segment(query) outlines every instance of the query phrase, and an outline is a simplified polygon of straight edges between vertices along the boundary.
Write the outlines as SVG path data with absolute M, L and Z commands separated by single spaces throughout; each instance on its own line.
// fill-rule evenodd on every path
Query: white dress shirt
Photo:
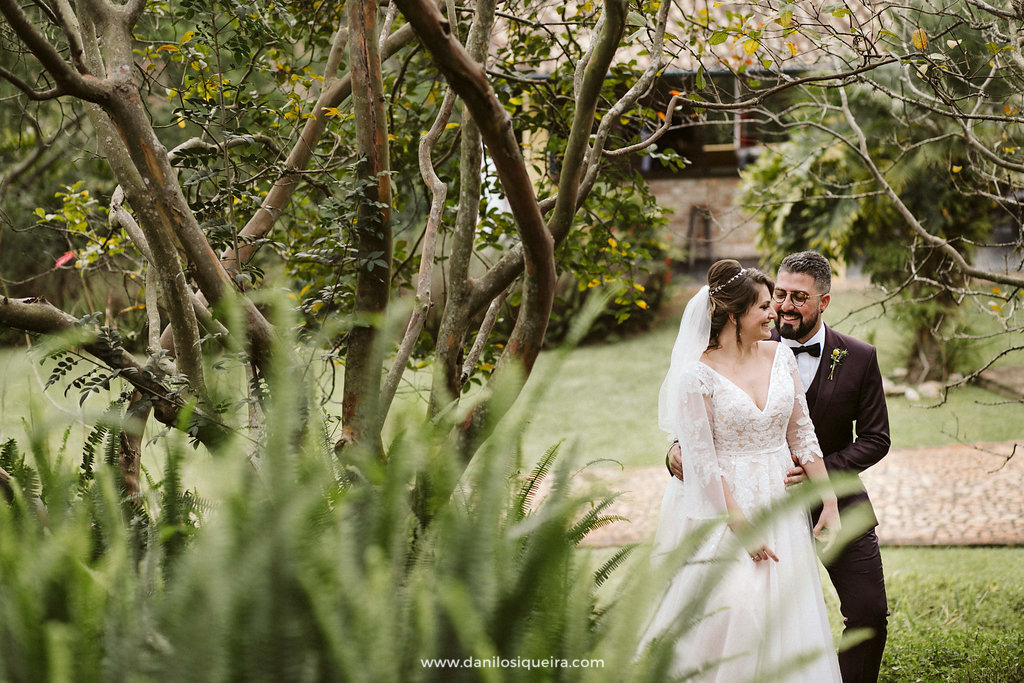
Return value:
M 816 357 L 808 353 L 803 353 L 796 355 L 796 360 L 799 374 L 805 393 L 815 377 L 822 359 L 825 335 L 825 326 L 823 322 L 815 335 L 803 343 L 793 339 L 781 338 L 781 342 L 792 348 L 817 344 L 822 352 Z

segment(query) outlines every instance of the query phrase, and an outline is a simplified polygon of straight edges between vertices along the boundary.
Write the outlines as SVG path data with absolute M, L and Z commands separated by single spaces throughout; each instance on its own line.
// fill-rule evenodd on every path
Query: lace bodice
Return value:
M 787 442 L 787 437 L 792 437 L 790 445 L 803 463 L 820 454 L 815 439 L 804 392 L 796 390 L 799 384 L 793 379 L 797 370 L 795 359 L 788 348 L 780 344 L 776 348 L 766 403 L 763 410 L 758 409 L 751 397 L 731 381 L 703 363 L 696 363 L 696 376 L 700 386 L 700 392 L 706 399 L 716 449 L 721 453 L 753 453 L 780 446 Z
M 734 383 L 703 363 L 695 363 L 687 377 L 689 386 L 683 392 L 679 434 L 684 460 L 688 458 L 701 488 L 712 489 L 717 477 L 723 478 L 744 513 L 752 513 L 784 494 L 785 471 L 792 466 L 792 454 L 803 464 L 821 456 L 793 355 L 786 345 L 777 343 L 764 410 L 757 407 L 751 397 Z

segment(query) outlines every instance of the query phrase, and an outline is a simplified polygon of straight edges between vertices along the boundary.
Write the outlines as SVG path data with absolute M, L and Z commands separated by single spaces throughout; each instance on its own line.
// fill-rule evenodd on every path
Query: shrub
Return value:
M 506 679 L 510 680 L 627 679 L 636 677 L 634 654 L 641 613 L 636 604 L 617 604 L 600 587 L 633 550 L 623 548 L 601 561 L 577 546 L 590 530 L 614 520 L 603 512 L 612 499 L 583 496 L 570 491 L 571 465 L 552 448 L 530 474 L 520 474 L 517 429 L 503 428 L 488 442 L 450 500 L 423 526 L 414 515 L 410 495 L 417 476 L 442 476 L 454 451 L 440 426 L 410 425 L 389 445 L 386 463 L 357 452 L 341 463 L 318 432 L 290 449 L 266 450 L 259 470 L 237 456 L 239 444 L 227 444 L 208 461 L 218 475 L 203 506 L 195 491 L 184 491 L 180 471 L 186 448 L 185 437 L 172 433 L 161 440 L 167 457 L 163 475 L 142 502 L 144 516 L 119 493 L 116 467 L 94 453 L 116 435 L 109 410 L 87 444 L 88 476 L 60 448 L 54 456 L 44 434 L 32 438 L 31 459 L 20 455 L 13 440 L 4 445 L 6 462 L 21 463 L 18 478 L 39 476 L 38 486 L 13 486 L 11 503 L 0 507 L 0 680 L 245 680 L 249 681 Z M 443 669 L 425 662 L 443 658 L 492 665 L 503 659 L 521 664 L 515 668 Z M 594 659 L 604 659 L 604 668 L 571 669 L 539 665 Z M 46 514 L 32 507 L 35 491 Z

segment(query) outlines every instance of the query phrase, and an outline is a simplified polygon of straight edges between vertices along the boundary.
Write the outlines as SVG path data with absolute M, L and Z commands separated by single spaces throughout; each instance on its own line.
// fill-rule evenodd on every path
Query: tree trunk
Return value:
M 464 108 L 462 119 L 462 134 L 460 158 L 460 196 L 454 229 L 453 244 L 448 264 L 449 285 L 434 350 L 434 371 L 427 413 L 433 418 L 460 396 L 462 384 L 460 380 L 462 352 L 474 311 L 471 306 L 472 283 L 469 276 L 469 267 L 473 252 L 481 188 L 482 144 L 479 130 L 468 109 Z
M 947 356 L 941 340 L 933 331 L 931 327 L 921 326 L 915 331 L 912 345 L 907 362 L 907 383 L 912 384 L 918 384 L 928 381 L 937 381 L 944 382 L 948 376 Z
M 341 443 L 363 443 L 375 451 L 381 452 L 379 407 L 383 356 L 377 328 L 379 315 L 385 311 L 389 300 L 392 249 L 391 230 L 391 200 L 387 129 L 376 21 L 377 4 L 368 0 L 349 2 L 350 53 L 357 150 L 360 156 L 357 173 L 361 190 L 355 233 L 359 265 L 356 288 L 355 325 L 349 335 L 346 363 L 342 410 L 343 430 Z

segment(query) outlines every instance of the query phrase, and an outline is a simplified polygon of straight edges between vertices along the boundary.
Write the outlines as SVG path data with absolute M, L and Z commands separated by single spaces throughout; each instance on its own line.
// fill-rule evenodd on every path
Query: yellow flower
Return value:
M 837 348 L 832 351 L 830 358 L 831 358 L 831 364 L 829 370 L 828 380 L 832 380 L 837 367 L 841 365 L 848 353 L 848 349 L 839 349 Z

